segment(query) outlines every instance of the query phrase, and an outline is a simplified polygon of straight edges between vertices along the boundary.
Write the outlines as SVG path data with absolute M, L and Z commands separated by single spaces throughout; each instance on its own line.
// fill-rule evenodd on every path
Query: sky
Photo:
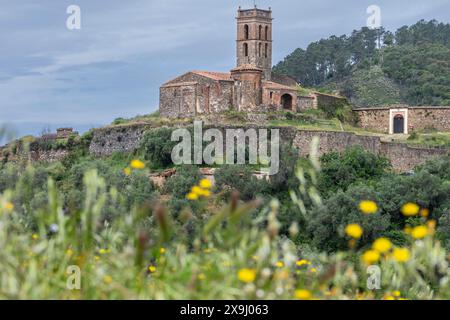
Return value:
M 130 118 L 139 114 L 148 114 L 158 109 L 159 85 L 190 70 L 228 71 L 235 66 L 236 11 L 238 7 L 251 8 L 254 4 L 253 0 L 63 0 L 0 0 L 0 126 L 19 136 L 29 134 L 38 135 L 45 129 L 54 130 L 58 127 L 69 126 L 83 132 L 90 128 L 108 124 L 118 117 Z M 304 48 L 311 42 L 334 35 L 347 34 L 366 25 L 368 5 L 378 5 L 381 10 L 381 25 L 389 30 L 414 23 L 421 19 L 450 22 L 450 0 L 256 0 L 258 7 L 263 9 L 272 8 L 274 20 L 273 33 L 273 64 L 277 63 L 299 46 Z M 71 5 L 77 5 L 81 10 L 81 29 L 69 30 L 65 24 L 69 16 L 66 9 Z

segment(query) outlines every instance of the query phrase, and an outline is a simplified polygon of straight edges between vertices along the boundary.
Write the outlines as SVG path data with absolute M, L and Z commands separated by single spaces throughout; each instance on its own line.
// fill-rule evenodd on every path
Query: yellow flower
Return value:
M 185 197 L 189 200 L 196 200 L 198 199 L 198 195 L 194 193 L 191 192 Z
M 113 280 L 111 276 L 107 275 L 103 277 L 103 281 L 107 284 L 111 284 Z
M 428 217 L 429 215 L 429 209 L 425 208 L 424 208 L 420 210 L 420 215 L 423 217 Z
M 415 239 L 421 239 L 425 237 L 428 233 L 428 228 L 425 226 L 417 226 L 413 228 L 411 232 L 411 236 Z
M 130 164 L 131 168 L 136 169 L 143 169 L 145 168 L 145 164 L 141 161 L 136 159 L 134 160 L 132 160 Z
M 374 214 L 376 213 L 378 209 L 377 205 L 374 201 L 368 200 L 363 200 L 365 201 L 361 201 L 359 205 L 360 210 L 365 214 Z
M 311 299 L 312 296 L 310 291 L 302 289 L 299 289 L 295 291 L 295 297 L 298 299 L 303 300 L 307 300 Z
M 200 196 L 209 197 L 210 197 L 211 193 L 209 190 L 202 189 L 200 193 L 199 194 Z
M 384 253 L 390 250 L 392 246 L 392 244 L 390 240 L 386 238 L 377 238 L 379 239 L 375 240 L 372 246 L 373 249 L 381 253 Z
M 276 267 L 281 268 L 285 265 L 284 264 L 282 261 L 277 261 L 275 264 Z
M 203 192 L 202 188 L 201 188 L 198 186 L 193 186 L 191 190 L 191 194 L 192 193 L 196 194 L 200 196 Z
M 408 249 L 406 248 L 395 248 L 392 253 L 395 260 L 399 262 L 405 262 L 409 260 L 410 258 L 410 253 Z
M 156 267 L 152 265 L 148 267 L 148 271 L 151 273 L 155 273 L 156 271 Z
M 123 169 L 123 173 L 127 176 L 130 176 L 131 174 L 131 168 L 129 167 L 125 167 L 127 168 Z
M 238 271 L 238 279 L 243 282 L 246 283 L 250 283 L 254 281 L 256 277 L 256 271 L 253 269 L 243 268 Z
M 409 202 L 409 203 L 404 204 L 401 209 L 401 213 L 402 212 L 404 216 L 413 216 L 418 214 L 420 208 L 419 207 L 417 204 Z
M 103 248 L 99 250 L 99 253 L 102 255 L 109 253 L 111 251 L 109 249 L 105 249 Z
M 32 237 L 33 240 L 35 240 L 39 239 L 39 235 L 37 234 L 33 234 Z
M 166 248 L 161 247 L 160 249 L 160 253 L 163 254 L 164 254 L 166 250 L 164 249 Z
M 426 221 L 428 222 L 426 223 L 429 229 L 430 234 L 431 233 L 435 230 L 436 226 L 436 220 L 428 220 L 430 221 Z
M 14 206 L 11 202 L 7 201 L 8 202 L 4 203 L 4 210 L 8 212 L 12 212 L 14 210 Z
M 198 276 L 198 279 L 201 280 L 205 280 L 206 278 L 205 274 L 204 273 L 200 273 Z
M 378 251 L 374 250 L 368 250 L 363 254 L 362 259 L 366 264 L 372 264 L 378 261 L 380 257 L 380 253 Z
M 311 268 L 310 271 L 312 273 L 317 273 L 317 269 L 315 268 Z
M 400 297 L 401 293 L 400 291 L 396 290 L 397 291 L 393 291 L 392 294 L 392 295 L 396 297 Z
M 309 265 L 311 264 L 311 262 L 305 259 L 302 259 L 296 262 L 297 267 L 298 266 Z
M 206 179 L 202 179 L 200 182 L 199 186 L 205 189 L 210 189 L 212 186 L 212 184 L 210 180 Z
M 357 224 L 350 224 L 346 226 L 345 231 L 347 235 L 353 238 L 359 239 L 361 236 L 363 232 L 363 229 Z
M 383 298 L 385 300 L 394 300 L 396 299 L 392 296 L 390 295 Z
M 70 257 L 73 255 L 73 250 L 71 250 L 70 248 L 66 250 L 66 254 L 69 258 Z

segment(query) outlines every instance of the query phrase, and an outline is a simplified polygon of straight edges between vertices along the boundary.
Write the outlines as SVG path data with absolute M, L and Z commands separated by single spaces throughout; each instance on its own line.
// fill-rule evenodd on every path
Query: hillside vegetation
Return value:
M 97 159 L 89 155 L 87 148 L 90 135 L 74 141 L 66 158 L 54 163 L 30 163 L 25 156 L 0 165 L 0 298 L 101 299 L 309 299 L 313 298 L 328 299 L 428 299 L 449 298 L 448 250 L 450 246 L 450 184 L 450 162 L 448 157 L 434 160 L 416 169 L 414 175 L 400 175 L 392 172 L 386 159 L 355 147 L 320 157 L 302 158 L 288 145 L 282 145 L 280 172 L 269 181 L 259 180 L 252 174 L 253 167 L 234 165 L 220 167 L 215 174 L 216 186 L 201 177 L 198 166 L 180 166 L 159 190 L 149 180 L 149 173 L 171 167 L 170 154 L 174 143 L 170 141 L 171 128 L 147 130 L 137 151 Z M 381 290 L 372 291 L 366 287 L 367 265 L 378 264 L 383 270 Z M 81 290 L 69 290 L 67 270 L 71 265 L 81 269 Z M 310 154 L 316 154 L 315 142 Z
M 353 31 L 351 35 L 334 36 L 311 43 L 306 49 L 297 49 L 274 67 L 275 72 L 287 74 L 294 77 L 304 86 L 338 91 L 347 97 L 353 105 L 364 107 L 387 105 L 395 103 L 406 103 L 412 105 L 450 105 L 450 24 L 439 23 L 435 20 L 427 21 L 422 20 L 411 26 L 404 26 L 398 29 L 393 33 L 382 28 L 373 30 L 366 27 Z

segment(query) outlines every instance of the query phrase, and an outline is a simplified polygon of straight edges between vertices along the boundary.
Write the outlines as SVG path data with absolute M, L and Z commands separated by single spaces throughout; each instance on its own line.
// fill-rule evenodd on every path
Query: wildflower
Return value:
M 70 257 L 73 255 L 73 250 L 71 250 L 70 248 L 66 250 L 66 254 L 69 258 Z
M 192 200 L 193 201 L 198 199 L 199 198 L 197 194 L 191 192 L 185 197 L 189 200 Z
M 389 296 L 386 296 L 382 299 L 387 300 L 395 300 L 395 298 L 391 295 L 387 295 Z
M 310 265 L 311 263 L 311 262 L 305 259 L 300 259 L 302 260 L 298 260 L 296 263 L 297 266 Z
M 256 271 L 253 269 L 243 268 L 238 271 L 238 279 L 242 282 L 246 283 L 250 283 L 254 281 L 256 277 Z
M 156 271 L 156 266 L 152 265 L 148 267 L 148 271 L 151 273 L 155 273 Z
M 210 189 L 212 186 L 212 184 L 210 180 L 206 179 L 202 179 L 199 184 L 201 188 L 208 189 Z
M 191 190 L 191 192 L 200 196 L 203 192 L 202 188 L 201 188 L 198 186 L 193 186 Z
M 127 167 L 123 169 L 123 173 L 127 176 L 130 176 L 131 174 L 131 168 L 129 167 Z
M 353 238 L 359 239 L 361 236 L 363 232 L 363 229 L 357 224 L 350 224 L 346 226 L 345 231 L 347 235 Z
M 430 233 L 434 232 L 434 231 L 436 227 L 436 220 L 428 220 L 430 221 L 426 221 L 428 222 L 426 223 Z
M 160 250 L 160 254 L 164 254 L 166 250 L 164 249 L 166 248 L 161 247 Z
M 312 273 L 317 273 L 317 269 L 315 268 L 311 268 L 310 271 Z
M 401 262 L 405 262 L 409 260 L 410 258 L 410 253 L 408 249 L 406 248 L 395 248 L 393 251 L 393 256 L 396 261 Z
M 200 273 L 197 278 L 200 280 L 205 280 L 206 278 L 206 277 L 204 273 Z
M 396 290 L 397 291 L 393 291 L 392 294 L 392 295 L 396 297 L 400 297 L 401 293 L 400 291 Z
M 113 280 L 111 276 L 107 275 L 106 274 L 103 278 L 104 283 L 109 284 L 111 284 Z
M 95 255 L 94 258 L 95 261 L 100 261 L 101 259 L 99 256 Z
M 412 229 L 411 236 L 415 239 L 421 239 L 425 237 L 428 233 L 428 229 L 426 226 L 420 225 L 422 226 L 417 226 Z
M 105 249 L 103 248 L 99 250 L 99 253 L 102 255 L 109 253 L 111 251 L 109 249 Z
M 375 240 L 372 246 L 373 249 L 381 253 L 384 253 L 390 250 L 392 246 L 392 244 L 390 240 L 386 238 L 377 238 L 379 239 Z
M 420 210 L 420 213 L 421 217 L 425 217 L 425 218 L 429 216 L 429 209 L 425 208 L 424 208 Z
M 145 164 L 141 161 L 136 159 L 134 160 L 132 160 L 130 164 L 130 167 L 134 169 L 143 169 L 145 168 Z
M 380 253 L 378 251 L 374 250 L 367 250 L 362 256 L 362 260 L 367 264 L 369 265 L 374 263 L 378 261 L 380 257 Z
M 33 240 L 35 240 L 39 239 L 39 235 L 37 234 L 33 234 L 32 237 Z
M 275 264 L 276 267 L 280 268 L 284 267 L 284 263 L 281 261 L 277 261 Z
M 5 211 L 10 212 L 12 212 L 14 210 L 14 206 L 11 202 L 7 201 L 8 202 L 5 202 L 3 206 Z
M 295 297 L 298 299 L 303 300 L 307 300 L 311 299 L 312 296 L 310 291 L 302 289 L 299 289 L 295 291 Z
M 364 200 L 359 203 L 359 209 L 365 214 L 374 214 L 376 213 L 378 209 L 377 205 L 374 201 L 368 200 Z
M 210 197 L 211 193 L 209 190 L 201 189 L 201 190 L 199 194 L 199 195 L 207 198 Z
M 404 204 L 401 209 L 402 214 L 405 216 L 414 216 L 418 214 L 420 208 L 419 207 L 417 204 L 409 202 L 409 203 Z

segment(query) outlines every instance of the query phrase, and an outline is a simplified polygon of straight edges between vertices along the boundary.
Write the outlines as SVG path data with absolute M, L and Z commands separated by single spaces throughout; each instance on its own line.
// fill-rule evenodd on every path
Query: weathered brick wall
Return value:
M 297 99 L 297 107 L 299 112 L 304 111 L 309 109 L 313 109 L 317 108 L 314 103 L 314 99 L 313 97 L 305 96 L 298 96 Z
M 227 111 L 233 103 L 233 81 L 221 81 L 215 80 L 192 73 L 188 73 L 173 80 L 160 88 L 160 111 L 163 116 L 168 117 L 191 117 L 202 114 Z

